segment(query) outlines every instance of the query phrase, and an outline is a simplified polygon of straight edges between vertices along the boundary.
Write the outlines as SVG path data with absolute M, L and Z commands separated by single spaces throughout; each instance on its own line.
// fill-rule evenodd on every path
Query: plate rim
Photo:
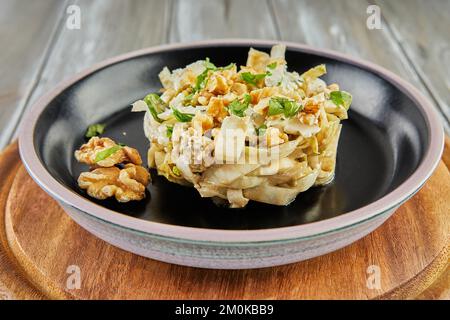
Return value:
M 194 241 L 228 243 L 257 242 L 274 241 L 305 238 L 344 229 L 368 221 L 401 204 L 419 190 L 436 168 L 442 155 L 444 143 L 444 131 L 435 107 L 411 84 L 394 73 L 376 64 L 335 51 L 287 41 L 231 38 L 159 45 L 133 51 L 104 60 L 59 83 L 56 87 L 39 98 L 26 113 L 19 132 L 19 153 L 26 169 L 35 182 L 56 200 L 104 221 L 129 229 L 150 234 Z M 407 179 L 394 189 L 379 199 L 359 208 L 331 218 L 300 225 L 267 229 L 243 230 L 235 230 L 213 229 L 173 225 L 136 218 L 104 207 L 88 200 L 57 181 L 43 165 L 34 147 L 34 129 L 41 114 L 50 102 L 64 90 L 94 72 L 119 62 L 149 54 L 174 50 L 219 45 L 223 46 L 228 45 L 268 46 L 280 43 L 303 52 L 315 54 L 362 68 L 379 76 L 393 85 L 413 100 L 425 118 L 429 137 L 428 146 L 424 158 L 416 169 Z

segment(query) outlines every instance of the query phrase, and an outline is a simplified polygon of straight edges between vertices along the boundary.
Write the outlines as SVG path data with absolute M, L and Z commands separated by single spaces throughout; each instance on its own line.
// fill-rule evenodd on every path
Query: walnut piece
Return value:
M 90 172 L 84 172 L 79 175 L 78 182 L 80 188 L 85 189 L 90 196 L 102 200 L 113 196 L 120 202 L 127 202 L 133 200 L 142 200 L 145 196 L 146 187 L 150 181 L 150 176 L 148 172 L 144 167 L 130 163 L 124 165 L 123 170 L 117 167 L 97 168 Z
M 112 154 L 104 159 L 97 162 L 95 160 L 98 153 L 110 148 L 117 146 L 115 142 L 109 138 L 92 137 L 89 141 L 81 146 L 80 149 L 75 151 L 75 157 L 78 161 L 89 165 L 95 167 L 112 167 L 117 164 L 122 163 L 132 163 L 138 165 L 142 165 L 142 160 L 137 150 L 133 148 L 126 146 L 122 147 Z
M 222 122 L 224 118 L 228 115 L 228 112 L 224 105 L 223 100 L 215 97 L 214 97 L 210 99 L 207 109 L 206 113 L 214 118 L 214 120 L 219 121 L 217 122 Z
M 215 95 L 223 95 L 227 93 L 229 89 L 229 87 L 227 83 L 227 79 L 223 76 L 219 74 L 212 74 L 208 80 L 207 87 L 207 91 L 210 92 Z
M 141 166 L 142 162 L 140 155 L 136 149 L 125 146 L 119 146 L 113 140 L 106 138 L 92 137 L 87 143 L 82 145 L 79 150 L 75 151 L 75 158 L 80 162 L 90 165 L 92 171 L 81 173 L 78 179 L 79 187 L 86 190 L 89 196 L 102 200 L 110 197 L 114 197 L 120 202 L 126 202 L 134 200 L 142 200 L 145 196 L 146 187 L 150 181 L 150 174 L 145 168 Z M 101 151 L 104 153 L 99 156 L 103 160 L 95 161 Z

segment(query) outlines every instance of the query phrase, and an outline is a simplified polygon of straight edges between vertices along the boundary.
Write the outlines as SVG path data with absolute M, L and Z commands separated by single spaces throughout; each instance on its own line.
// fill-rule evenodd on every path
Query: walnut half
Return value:
M 123 170 L 117 167 L 101 168 L 94 169 L 93 171 L 81 173 L 78 179 L 79 188 L 85 189 L 90 196 L 102 200 L 113 196 L 120 202 L 127 202 L 133 200 L 142 200 L 145 196 L 145 190 L 150 180 L 150 176 L 147 170 L 141 166 L 129 163 L 124 165 Z
M 81 146 L 79 150 L 75 151 L 75 158 L 80 162 L 87 164 L 91 166 L 91 171 L 81 173 L 78 179 L 78 184 L 80 188 L 86 190 L 89 196 L 102 200 L 110 197 L 114 197 L 120 202 L 126 202 L 134 200 L 142 200 L 145 196 L 146 187 L 150 181 L 150 174 L 145 168 L 141 166 L 142 162 L 141 158 L 137 150 L 133 148 L 116 144 L 112 139 L 106 138 L 92 137 L 89 141 Z
M 92 137 L 89 141 L 81 146 L 80 149 L 75 151 L 75 157 L 78 161 L 89 165 L 95 167 L 112 167 L 120 163 L 127 163 L 129 162 L 138 165 L 142 165 L 142 160 L 137 150 L 133 148 L 126 146 L 121 147 L 115 152 L 106 158 L 96 162 L 96 158 L 99 152 L 101 152 L 113 147 L 118 146 L 114 141 L 110 139 L 105 137 L 101 138 L 97 137 Z

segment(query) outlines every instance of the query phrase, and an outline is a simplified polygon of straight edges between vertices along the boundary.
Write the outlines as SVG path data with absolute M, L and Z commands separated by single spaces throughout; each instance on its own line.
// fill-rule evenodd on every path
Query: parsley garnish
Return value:
M 189 93 L 191 94 L 186 95 L 183 100 L 183 104 L 186 105 L 191 104 L 194 96 L 196 94 L 192 93 Z
M 258 81 L 263 79 L 267 76 L 270 76 L 271 74 L 272 73 L 268 72 L 261 74 L 253 74 L 249 72 L 245 72 L 241 73 L 241 79 L 246 82 L 255 86 L 256 86 Z
M 228 107 L 230 113 L 243 118 L 245 110 L 247 109 L 250 103 L 251 97 L 249 94 L 245 94 L 244 98 L 242 102 L 239 101 L 239 99 L 236 99 L 231 102 Z
M 103 133 L 105 129 L 106 125 L 104 124 L 92 124 L 94 125 L 90 125 L 87 130 L 85 136 L 87 138 L 91 138 L 95 136 L 97 136 Z
M 280 97 L 274 97 L 270 99 L 269 104 L 268 115 L 271 116 L 280 114 L 284 114 L 287 118 L 293 117 L 295 115 L 303 108 L 302 105 L 294 101 L 292 101 L 286 98 Z
M 200 90 L 206 86 L 208 76 L 208 72 L 217 70 L 217 68 L 214 64 L 210 62 L 209 58 L 207 57 L 204 62 L 205 70 L 199 75 L 197 77 L 195 86 L 193 88 L 193 93 L 200 91 Z
M 273 62 L 267 65 L 267 68 L 272 69 L 272 70 L 276 68 L 277 64 L 276 60 L 275 62 Z
M 352 101 L 352 96 L 350 93 L 343 91 L 332 91 L 330 94 L 330 98 L 335 105 L 338 106 L 342 106 L 346 109 L 348 110 Z
M 268 127 L 264 124 L 262 125 L 256 129 L 257 135 L 264 135 L 265 132 L 267 128 Z
M 173 126 L 167 126 L 166 133 L 168 138 L 171 138 L 173 133 Z
M 193 92 L 197 92 L 201 90 L 206 84 L 207 77 L 208 75 L 209 69 L 205 69 L 198 77 L 197 75 L 196 83 L 194 87 L 193 88 Z
M 208 57 L 207 56 L 204 63 L 205 69 L 201 74 L 197 76 L 196 83 L 193 88 L 193 93 L 195 93 L 199 91 L 205 87 L 208 79 L 208 75 L 209 71 L 226 70 L 228 70 L 234 67 L 235 65 L 234 63 L 230 63 L 230 64 L 224 67 L 217 67 L 211 62 L 210 61 Z
M 156 121 L 161 122 L 163 121 L 158 117 L 158 113 L 163 111 L 165 108 L 165 104 L 157 94 L 152 93 L 152 94 L 147 95 L 144 99 L 144 103 L 145 101 L 147 105 L 151 114 Z
M 216 70 L 218 68 L 212 63 L 211 63 L 209 58 L 208 57 L 205 59 L 205 63 L 204 64 L 206 69 L 212 70 Z
M 176 109 L 177 108 L 172 107 L 173 113 L 173 114 L 178 121 L 183 122 L 190 122 L 194 116 L 193 114 L 183 113 Z

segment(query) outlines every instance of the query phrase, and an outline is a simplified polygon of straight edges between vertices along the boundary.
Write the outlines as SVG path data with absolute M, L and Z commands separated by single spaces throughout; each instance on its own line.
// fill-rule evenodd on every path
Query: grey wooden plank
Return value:
M 306 43 L 317 47 L 337 50 L 357 57 L 361 57 L 378 63 L 413 80 L 418 80 L 408 62 L 403 56 L 400 49 L 384 26 L 381 30 L 369 30 L 366 25 L 368 3 L 364 1 L 340 0 L 333 1 L 321 0 L 314 1 L 302 0 L 272 0 L 277 23 L 280 29 L 282 39 L 285 40 Z M 397 61 L 391 57 L 398 57 Z
M 277 34 L 267 2 L 262 0 L 222 0 L 218 1 L 204 0 L 179 0 L 174 3 L 172 15 L 172 26 L 169 39 L 172 42 L 180 42 L 217 38 L 230 38 L 234 37 L 245 38 L 254 38 L 277 39 Z
M 46 56 L 51 46 L 51 42 L 56 33 L 57 26 L 59 19 L 62 15 L 64 2 L 57 0 L 28 1 L 22 0 L 0 0 L 0 42 L 1 46 L 0 55 L 0 71 L 1 75 L 0 80 L 0 150 L 6 145 L 17 123 L 31 90 L 35 85 Z
M 375 2 L 380 6 L 382 14 L 388 22 L 394 36 L 401 46 L 413 65 L 427 88 L 436 101 L 445 117 L 450 121 L 450 1 L 446 0 L 433 0 L 429 1 L 417 0 L 411 0 L 391 1 L 379 0 Z
M 33 92 L 26 107 L 29 108 L 41 96 L 61 81 L 102 60 L 119 54 L 165 42 L 169 23 L 169 17 L 170 1 L 148 0 L 135 0 L 131 1 L 115 0 L 78 0 L 70 3 L 79 6 L 81 14 L 81 29 L 70 30 L 64 26 L 58 37 L 40 78 L 39 83 Z M 17 129 L 14 136 L 18 134 Z
M 433 97 L 431 96 L 400 46 L 393 36 L 391 30 L 384 20 L 381 29 L 368 30 L 366 23 L 368 16 L 366 12 L 369 2 L 348 0 L 337 0 L 333 1 L 321 0 L 312 1 L 302 0 L 270 0 L 278 27 L 283 40 L 293 41 L 305 43 L 318 47 L 333 49 L 374 62 L 396 73 L 414 85 L 433 102 Z M 450 128 L 444 117 L 441 116 L 445 128 L 450 132 Z

